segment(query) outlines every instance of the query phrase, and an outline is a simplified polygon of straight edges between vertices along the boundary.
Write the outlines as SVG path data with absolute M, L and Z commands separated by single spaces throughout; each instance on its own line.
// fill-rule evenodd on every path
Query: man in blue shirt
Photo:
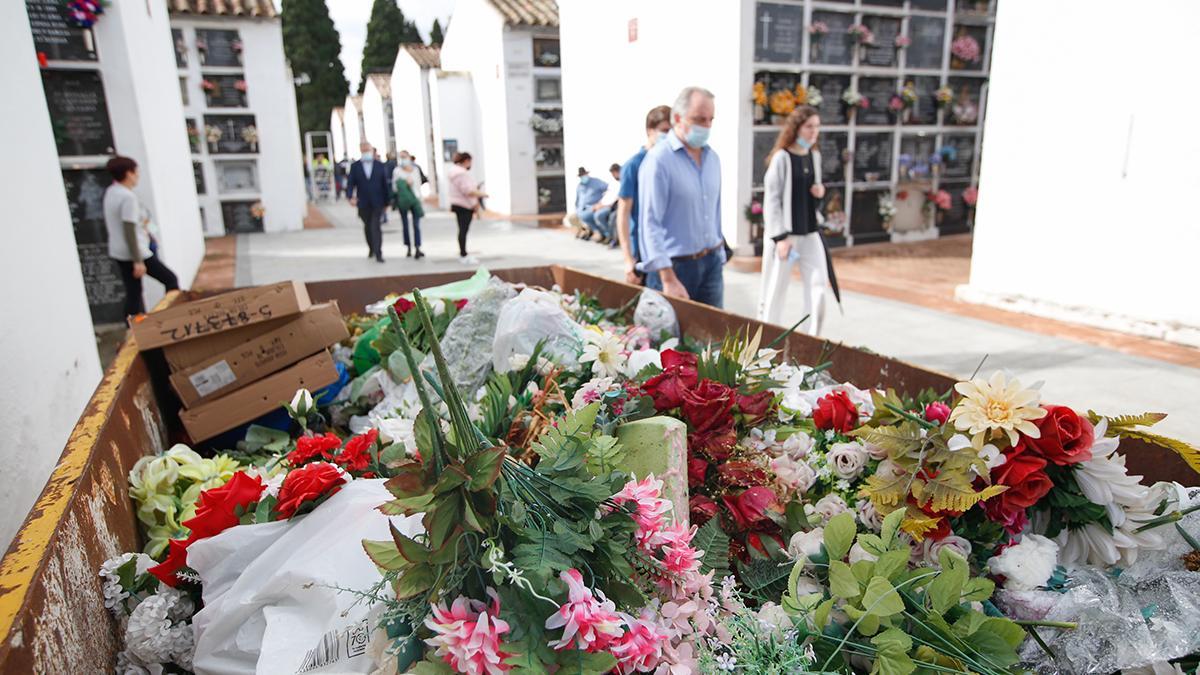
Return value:
M 607 187 L 607 183 L 601 179 L 590 177 L 587 170 L 583 167 L 579 167 L 578 171 L 579 181 L 577 188 L 575 207 L 576 213 L 586 228 L 580 237 L 590 237 L 593 232 L 599 232 L 595 220 L 595 213 L 592 207 L 599 202 Z
M 707 145 L 715 110 L 712 92 L 698 87 L 686 87 L 672 106 L 672 132 L 647 153 L 639 171 L 638 194 L 641 204 L 638 216 L 639 227 L 640 269 L 647 274 L 647 286 L 671 295 L 718 307 L 723 305 L 723 267 L 725 255 L 720 219 L 721 170 L 718 156 Z
M 671 109 L 663 104 L 652 109 L 647 113 L 645 129 L 647 140 L 637 153 L 624 164 L 621 170 L 618 197 L 617 233 L 625 260 L 625 278 L 627 283 L 638 285 L 644 282 L 636 266 L 641 257 L 638 245 L 637 212 L 638 206 L 638 179 L 640 167 L 648 151 L 660 140 L 664 139 L 671 129 L 670 117 Z

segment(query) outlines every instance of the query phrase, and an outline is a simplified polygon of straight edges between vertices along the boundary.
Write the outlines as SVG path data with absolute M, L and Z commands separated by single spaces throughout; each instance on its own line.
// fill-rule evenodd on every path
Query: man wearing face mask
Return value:
M 700 87 L 687 87 L 679 95 L 672 107 L 672 131 L 648 152 L 639 170 L 638 197 L 642 202 L 637 219 L 639 228 L 640 270 L 647 274 L 646 285 L 671 296 L 685 298 L 717 307 L 723 306 L 723 265 L 726 259 L 720 220 L 720 197 L 721 183 L 719 158 L 707 145 L 715 110 L 713 93 Z
M 638 239 L 637 217 L 638 211 L 638 178 L 641 166 L 648 151 L 667 136 L 671 129 L 671 108 L 665 105 L 653 107 L 648 113 L 645 120 L 646 142 L 621 168 L 617 218 L 617 234 L 625 260 L 625 279 L 627 283 L 641 285 L 644 281 L 644 275 L 637 270 L 637 263 L 641 260 Z
M 387 171 L 383 164 L 376 158 L 374 149 L 368 142 L 360 143 L 361 159 L 352 163 L 347 180 L 346 193 L 351 205 L 357 207 L 360 218 L 364 224 L 364 233 L 369 249 L 368 258 L 373 257 L 380 263 L 385 262 L 382 253 L 382 235 L 381 224 L 384 213 L 391 201 L 391 187 L 388 181 Z

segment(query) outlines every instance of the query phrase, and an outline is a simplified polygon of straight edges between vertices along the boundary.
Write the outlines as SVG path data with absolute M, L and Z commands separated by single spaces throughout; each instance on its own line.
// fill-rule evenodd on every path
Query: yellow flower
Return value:
M 808 95 L 808 91 L 801 83 L 795 86 L 795 99 L 796 105 L 803 105 L 807 103 Z
M 755 104 L 760 105 L 767 105 L 767 96 L 764 82 L 756 82 L 753 87 L 752 99 Z
M 789 90 L 781 90 L 770 95 L 770 108 L 773 113 L 779 115 L 785 115 L 789 114 L 795 109 L 796 103 L 795 95 Z
M 981 448 L 985 439 L 1006 435 L 1014 447 L 1018 442 L 1017 431 L 1033 438 L 1040 438 L 1040 431 L 1031 421 L 1045 417 L 1047 411 L 1039 406 L 1039 394 L 1036 390 L 1023 389 L 1016 379 L 1010 381 L 1000 372 L 995 372 L 990 379 L 976 378 L 967 382 L 960 382 L 955 385 L 956 391 L 963 396 L 949 418 L 958 430 L 973 434 L 972 442 L 975 447 Z

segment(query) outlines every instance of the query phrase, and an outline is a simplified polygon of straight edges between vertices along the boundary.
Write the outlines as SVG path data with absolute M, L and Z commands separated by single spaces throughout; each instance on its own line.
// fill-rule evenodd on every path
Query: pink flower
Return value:
M 894 43 L 897 48 L 905 48 L 911 45 L 911 39 L 905 35 L 901 35 L 896 38 Z
M 636 508 L 632 518 L 638 526 L 637 538 L 643 547 L 652 547 L 655 537 L 662 528 L 664 523 L 663 516 L 671 510 L 671 501 L 660 498 L 663 483 L 651 474 L 641 481 L 629 481 L 623 489 L 612 497 L 612 501 L 618 504 L 633 502 Z
M 970 186 L 963 191 L 962 195 L 962 199 L 965 205 L 970 206 L 976 206 L 978 195 L 978 190 L 976 186 Z
M 904 103 L 902 99 L 899 95 L 893 95 L 889 101 L 888 107 L 890 111 L 897 112 L 904 108 Z
M 755 201 L 751 203 L 750 210 L 752 214 L 758 215 L 763 213 L 763 205 L 759 202 Z
M 569 600 L 545 621 L 546 630 L 564 629 L 561 639 L 548 643 L 553 649 L 560 650 L 573 647 L 590 652 L 606 651 L 611 644 L 622 636 L 621 620 L 612 601 L 605 598 L 602 592 L 597 590 L 600 600 L 596 599 L 591 590 L 583 582 L 581 573 L 573 568 L 560 573 L 560 578 L 569 586 Z
M 952 55 L 963 61 L 970 63 L 978 61 L 980 57 L 980 45 L 974 38 L 968 35 L 962 35 L 953 41 L 951 47 Z
M 865 109 L 869 108 L 869 101 L 867 97 L 864 96 L 860 98 L 859 105 L 860 108 Z
M 489 588 L 486 593 L 492 599 L 492 605 L 459 595 L 448 610 L 443 603 L 432 606 L 432 613 L 425 621 L 425 625 L 434 632 L 434 637 L 427 639 L 426 644 L 436 648 L 436 654 L 458 672 L 491 675 L 510 672 L 511 666 L 504 663 L 512 654 L 500 651 L 500 636 L 509 631 L 509 625 L 498 617 L 500 609 L 499 597 L 493 589 Z
M 635 618 L 629 615 L 622 615 L 629 630 L 610 647 L 610 651 L 618 661 L 618 671 L 623 675 L 628 675 L 635 672 L 650 672 L 658 665 L 662 658 L 664 645 L 670 637 L 665 633 L 660 631 L 652 610 L 648 608 L 643 610 L 640 618 Z
M 924 412 L 924 416 L 927 421 L 943 424 L 948 420 L 951 410 L 946 404 L 940 401 L 934 401 L 926 406 Z
M 657 542 L 663 545 L 663 562 L 667 571 L 674 575 L 684 576 L 698 571 L 700 564 L 700 559 L 705 553 L 694 548 L 689 544 L 697 530 L 696 526 L 689 529 L 685 524 L 679 523 L 665 528 L 658 534 Z

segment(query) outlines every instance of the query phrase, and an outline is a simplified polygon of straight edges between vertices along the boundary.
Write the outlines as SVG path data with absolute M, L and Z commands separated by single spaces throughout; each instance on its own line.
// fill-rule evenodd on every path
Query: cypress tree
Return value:
M 415 23 L 406 19 L 394 0 L 374 0 L 367 28 L 367 32 L 361 65 L 361 77 L 358 89 L 360 94 L 364 91 L 367 74 L 374 72 L 391 72 L 401 43 L 423 43 Z
M 444 36 L 442 27 L 438 19 L 434 18 L 430 32 L 430 45 L 441 46 L 444 40 Z
M 305 131 L 328 130 L 331 110 L 343 104 L 348 91 L 348 83 L 340 57 L 340 39 L 324 0 L 282 0 L 281 13 L 283 42 L 286 55 L 295 78 L 307 77 L 308 83 L 296 85 L 296 92 L 299 126 L 302 136 Z

